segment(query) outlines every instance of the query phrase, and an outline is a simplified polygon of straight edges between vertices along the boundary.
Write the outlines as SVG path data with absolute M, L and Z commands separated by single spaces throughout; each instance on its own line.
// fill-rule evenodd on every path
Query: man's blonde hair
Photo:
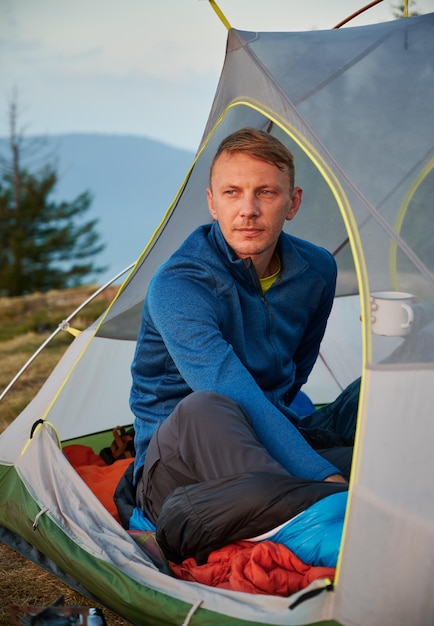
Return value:
M 216 161 L 224 151 L 229 154 L 241 153 L 249 155 L 253 157 L 273 164 L 283 171 L 287 172 L 289 176 L 290 190 L 292 191 L 294 187 L 295 172 L 293 155 L 280 140 L 266 132 L 247 127 L 236 131 L 227 137 L 221 142 L 213 159 L 210 169 L 210 185 L 214 165 Z

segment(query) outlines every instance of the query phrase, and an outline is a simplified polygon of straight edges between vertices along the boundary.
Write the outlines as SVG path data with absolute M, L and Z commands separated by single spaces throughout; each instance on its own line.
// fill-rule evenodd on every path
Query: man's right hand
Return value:
M 339 474 L 333 474 L 324 479 L 324 482 L 332 482 L 343 483 L 347 484 L 348 481 L 341 475 Z

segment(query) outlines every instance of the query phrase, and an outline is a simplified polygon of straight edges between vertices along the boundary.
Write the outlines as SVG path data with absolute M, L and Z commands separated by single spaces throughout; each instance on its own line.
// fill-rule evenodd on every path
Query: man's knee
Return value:
M 225 395 L 209 391 L 203 390 L 193 392 L 179 402 L 173 413 L 178 422 L 188 422 L 190 428 L 196 420 L 200 424 L 202 428 L 207 421 L 212 421 L 213 423 L 217 420 L 232 416 L 241 417 L 248 421 L 246 415 L 240 406 L 234 401 Z
M 184 398 L 178 403 L 177 408 L 180 408 L 188 413 L 203 412 L 215 399 L 220 394 L 204 390 L 192 392 Z

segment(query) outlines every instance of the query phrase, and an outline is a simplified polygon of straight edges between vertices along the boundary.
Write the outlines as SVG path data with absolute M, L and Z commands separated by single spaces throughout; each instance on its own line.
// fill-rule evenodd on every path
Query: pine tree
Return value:
M 91 259 L 104 249 L 104 245 L 98 242 L 100 238 L 95 228 L 97 220 L 83 221 L 83 217 L 91 206 L 92 198 L 89 192 L 84 192 L 71 202 L 53 202 L 51 198 L 58 179 L 55 167 L 48 163 L 32 172 L 21 164 L 23 153 L 23 135 L 17 132 L 17 102 L 14 98 L 9 109 L 10 132 L 9 137 L 9 158 L 2 158 L 0 164 L 0 295 L 13 296 L 52 289 L 62 289 L 83 284 L 86 278 L 93 277 L 105 269 L 94 265 Z

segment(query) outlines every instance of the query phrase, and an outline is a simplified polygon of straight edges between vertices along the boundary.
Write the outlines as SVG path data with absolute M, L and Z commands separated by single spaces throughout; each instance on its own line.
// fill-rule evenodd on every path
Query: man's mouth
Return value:
M 258 235 L 262 233 L 262 230 L 258 228 L 238 228 L 237 231 L 245 236 L 249 237 L 253 237 Z

